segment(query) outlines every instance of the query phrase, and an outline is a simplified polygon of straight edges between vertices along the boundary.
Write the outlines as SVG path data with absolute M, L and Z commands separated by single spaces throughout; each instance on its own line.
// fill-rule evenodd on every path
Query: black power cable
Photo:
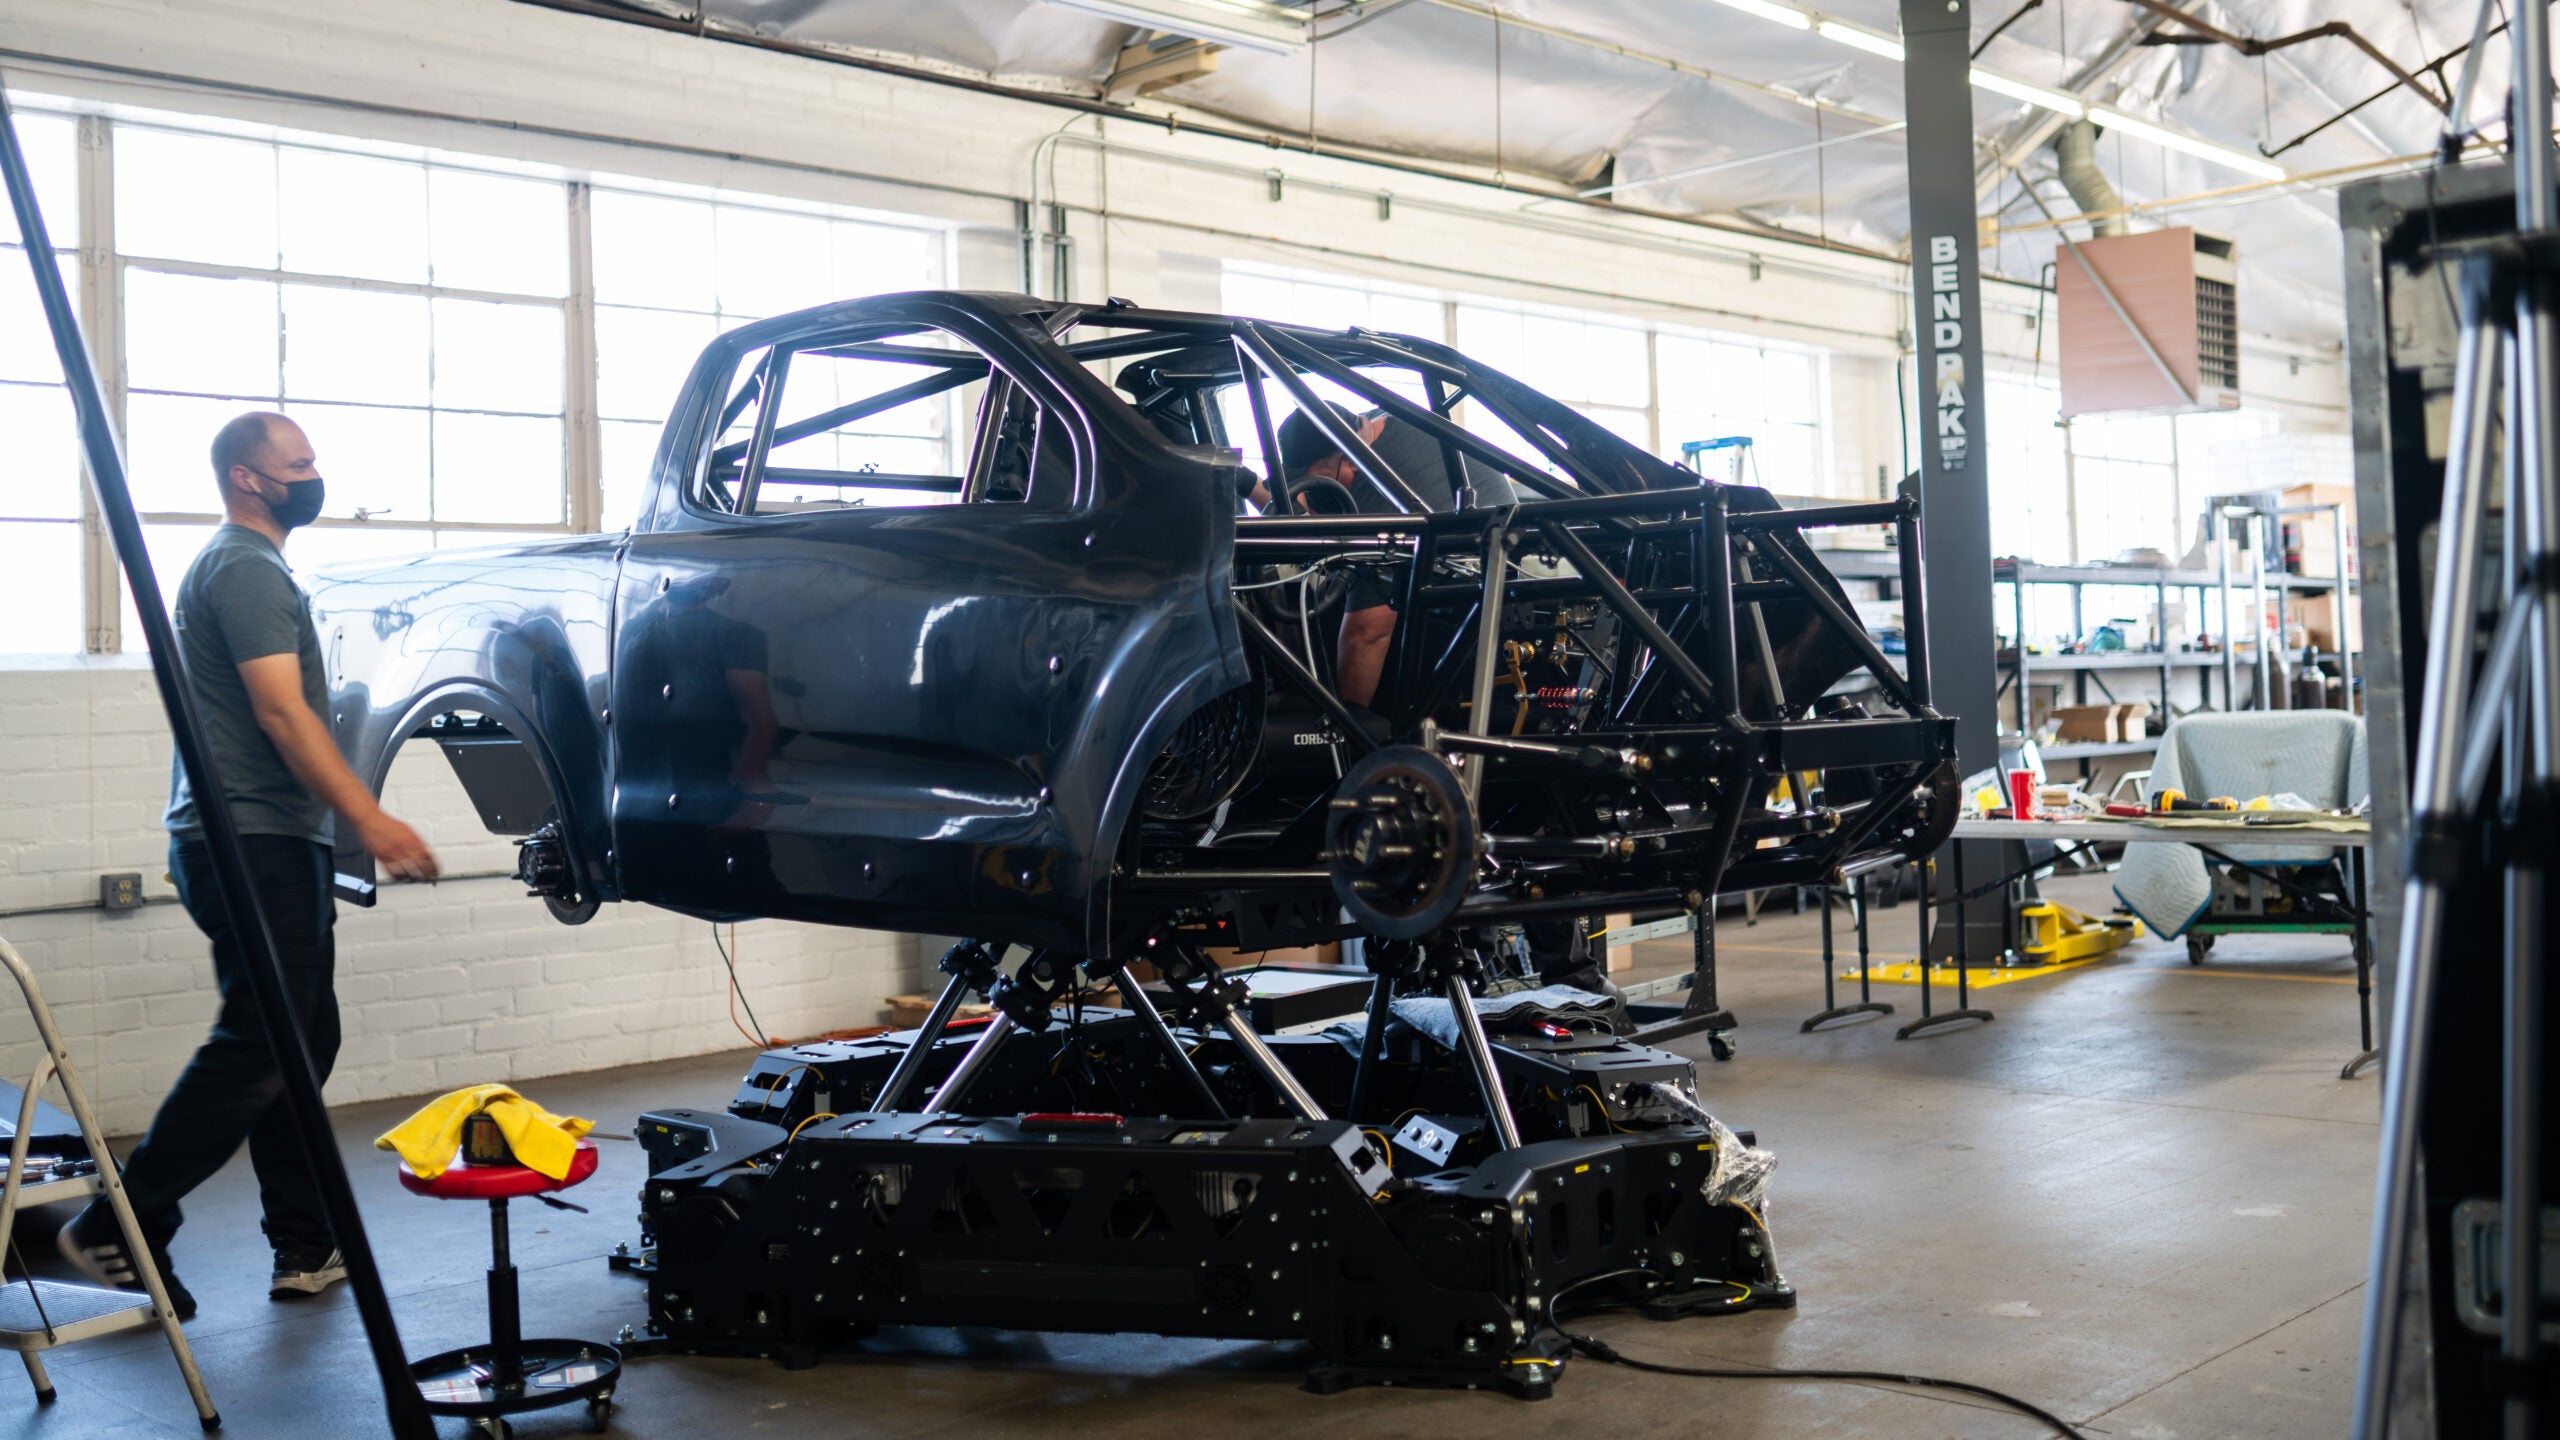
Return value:
M 759 1044 L 769 1043 L 769 1033 L 762 1027 L 745 995 L 732 957 L 721 937 L 719 924 L 715 923 L 711 925 L 712 937 L 727 970 L 732 995 L 746 1009 L 748 1023 L 753 1027 Z
M 1837 1369 L 1771 1369 L 1679 1366 L 1630 1356 L 1596 1337 L 1565 1330 L 1558 1319 L 1564 1301 L 1572 1292 L 1596 1283 L 1639 1275 L 1660 1284 L 1660 1277 L 1643 1269 L 1625 1269 L 1588 1277 L 1560 1290 L 1546 1309 L 1546 1324 L 1578 1351 L 1598 1361 L 1650 1373 L 1710 1379 L 1877 1383 L 1952 1391 L 1983 1398 L 2039 1421 L 2067 1440 L 2085 1440 L 2081 1433 L 2061 1418 L 2029 1402 L 1993 1388 L 1968 1382 L 1891 1372 Z

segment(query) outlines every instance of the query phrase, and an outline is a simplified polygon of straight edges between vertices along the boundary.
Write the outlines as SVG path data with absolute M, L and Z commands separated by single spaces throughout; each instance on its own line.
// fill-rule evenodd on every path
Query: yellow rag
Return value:
M 485 1111 L 494 1118 L 518 1162 L 555 1181 L 568 1177 L 578 1141 L 594 1128 L 591 1120 L 553 1115 L 503 1084 L 483 1084 L 453 1091 L 432 1101 L 375 1141 L 376 1148 L 396 1151 L 412 1171 L 424 1179 L 434 1179 L 452 1165 L 459 1149 L 464 1121 L 473 1114 Z

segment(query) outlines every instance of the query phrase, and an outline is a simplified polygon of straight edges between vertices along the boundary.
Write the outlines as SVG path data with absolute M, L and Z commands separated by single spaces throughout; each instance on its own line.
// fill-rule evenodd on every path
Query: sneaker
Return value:
M 92 1207 L 84 1209 L 58 1233 L 57 1246 L 64 1258 L 84 1275 L 101 1284 L 117 1289 L 138 1290 L 144 1288 L 122 1233 L 112 1214 Z M 192 1295 L 179 1280 L 164 1250 L 153 1257 L 175 1316 L 182 1322 L 193 1318 L 198 1307 Z
M 347 1279 L 342 1254 L 336 1248 L 295 1247 L 278 1250 L 271 1278 L 270 1299 L 286 1300 L 316 1296 L 332 1285 Z

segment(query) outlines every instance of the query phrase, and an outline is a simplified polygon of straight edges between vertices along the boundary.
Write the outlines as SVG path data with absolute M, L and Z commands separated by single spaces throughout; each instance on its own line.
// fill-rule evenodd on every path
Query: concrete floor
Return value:
M 1820 1006 L 1814 918 L 1771 913 L 1753 927 L 1724 922 L 1723 997 L 1744 1023 L 1733 1063 L 1700 1067 L 1708 1104 L 1782 1157 L 1770 1220 L 1802 1308 L 1675 1325 L 1601 1319 L 1590 1324 L 1633 1354 L 1674 1363 L 1878 1369 L 1973 1380 L 2034 1400 L 2094 1434 L 2149 1440 L 2337 1435 L 2346 1425 L 2376 1131 L 2374 1081 L 2336 1078 L 2355 1045 L 2355 997 L 2343 941 L 2320 937 L 2224 940 L 2207 968 L 2154 941 L 2100 966 L 1977 992 L 1999 1020 L 1897 1043 L 1890 1027 L 1917 1011 L 1909 987 L 1878 987 L 1903 1013 L 1800 1036 L 1795 1022 Z M 1282 1347 L 979 1331 L 900 1335 L 812 1371 L 788 1374 L 764 1362 L 654 1359 L 630 1370 L 613 1430 L 628 1437 L 1050 1435 L 1299 1437 L 1546 1436 L 1561 1422 L 1597 1421 L 1612 1436 L 2025 1437 L 2043 1427 L 1971 1400 L 1862 1384 L 1709 1381 L 1653 1376 L 1576 1360 L 1550 1403 L 1384 1389 L 1318 1399 L 1297 1388 L 1304 1355 Z M 291 1306 L 267 1301 L 253 1186 L 244 1155 L 193 1200 L 174 1259 L 204 1308 L 188 1329 L 232 1436 L 291 1437 L 380 1434 L 379 1392 L 347 1291 Z M 484 1339 L 485 1211 L 408 1197 L 370 1141 L 410 1105 L 349 1106 L 337 1121 L 410 1354 Z M 608 1337 L 638 1314 L 638 1282 L 608 1273 L 599 1257 L 631 1232 L 629 1198 L 643 1175 L 637 1146 L 607 1143 L 601 1176 L 574 1194 L 593 1216 L 516 1207 L 528 1333 Z M 60 1403 L 41 1411 L 0 1364 L 0 1437 L 172 1437 L 198 1433 L 174 1368 L 158 1339 L 127 1335 L 54 1353 Z M 622 1133 L 643 1108 L 725 1103 L 745 1057 L 726 1055 L 530 1084 L 540 1101 Z M 1878 910 L 1878 953 L 1908 956 L 1910 910 Z M 521 1419 L 525 1437 L 584 1433 L 578 1411 Z M 2082 878 L 2055 886 L 2055 896 L 2103 910 L 2104 883 Z M 1646 954 L 1645 970 L 1685 963 L 1686 941 Z

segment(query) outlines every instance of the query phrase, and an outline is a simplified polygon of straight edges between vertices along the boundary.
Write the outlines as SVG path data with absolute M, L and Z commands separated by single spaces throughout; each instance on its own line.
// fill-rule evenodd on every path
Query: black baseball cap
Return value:
M 1287 472 L 1295 476 L 1330 456 L 1341 452 L 1341 447 L 1323 432 L 1303 407 L 1285 417 L 1277 430 L 1277 439 L 1281 460 Z M 1341 421 L 1344 427 L 1356 433 L 1363 422 L 1354 412 L 1336 402 L 1320 401 Z

